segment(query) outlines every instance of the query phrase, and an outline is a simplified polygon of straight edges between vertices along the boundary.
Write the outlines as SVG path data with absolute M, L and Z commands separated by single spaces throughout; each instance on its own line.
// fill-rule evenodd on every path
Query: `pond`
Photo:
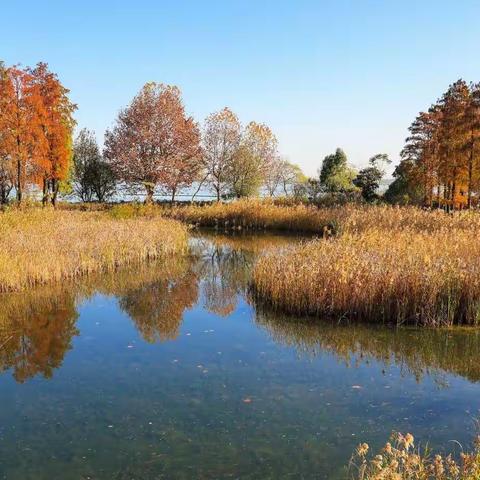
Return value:
M 192 256 L 172 259 L 159 265 L 146 265 L 84 280 L 0 297 L 0 478 L 12 480 L 91 479 L 344 479 L 351 452 L 361 440 L 379 448 L 394 430 L 411 433 L 434 447 L 458 450 L 457 440 L 468 449 L 474 436 L 480 401 L 480 332 L 473 330 L 437 330 L 395 329 L 286 317 L 255 307 L 248 294 L 249 275 L 256 257 L 268 248 L 281 248 L 299 239 L 281 236 L 230 236 L 203 232 L 192 240 Z

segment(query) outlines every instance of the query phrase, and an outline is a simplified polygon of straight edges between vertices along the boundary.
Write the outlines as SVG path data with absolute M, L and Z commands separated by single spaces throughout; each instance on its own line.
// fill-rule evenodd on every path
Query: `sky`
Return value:
M 176 85 L 181 88 L 187 112 L 200 122 L 210 113 L 227 106 L 237 113 L 244 125 L 252 120 L 268 124 L 278 138 L 280 152 L 313 176 L 325 156 L 339 147 L 344 149 L 353 165 L 362 168 L 375 153 L 388 153 L 395 165 L 411 122 L 419 111 L 427 109 L 457 78 L 480 82 L 480 0 L 289 0 L 198 1 L 112 0 L 71 2 L 63 0 L 0 0 L 0 59 L 9 64 L 33 65 L 39 61 L 45 61 L 71 92 L 70 97 L 78 106 L 76 117 L 79 127 L 94 130 L 101 143 L 106 128 L 111 127 L 119 110 L 128 104 L 145 82 L 154 81 Z

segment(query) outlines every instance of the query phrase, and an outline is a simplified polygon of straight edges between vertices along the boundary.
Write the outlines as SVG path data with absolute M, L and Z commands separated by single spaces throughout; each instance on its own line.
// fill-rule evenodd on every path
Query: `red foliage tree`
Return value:
M 129 106 L 120 112 L 113 130 L 106 132 L 105 143 L 105 156 L 111 164 L 117 177 L 128 184 L 143 185 L 146 190 L 146 202 L 152 202 L 155 187 L 160 184 L 171 193 L 173 201 L 179 188 L 190 185 L 197 177 L 200 166 L 200 136 L 198 127 L 192 118 L 186 117 L 180 91 L 177 87 L 149 82 L 140 91 Z

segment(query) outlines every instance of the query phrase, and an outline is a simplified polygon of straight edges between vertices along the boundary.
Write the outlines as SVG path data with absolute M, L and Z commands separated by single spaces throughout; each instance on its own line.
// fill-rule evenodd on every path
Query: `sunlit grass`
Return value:
M 56 211 L 32 208 L 23 211 L 11 210 L 0 214 L 0 291 L 10 291 L 21 290 L 37 284 L 47 283 L 99 271 L 111 271 L 122 265 L 154 259 L 185 250 L 187 246 L 187 228 L 179 223 L 156 215 L 151 217 L 135 216 L 127 218 L 117 218 L 109 212 Z
M 230 230 L 279 230 L 313 232 L 320 232 L 329 227 L 329 222 L 334 218 L 327 210 L 320 210 L 315 207 L 301 204 L 289 206 L 277 205 L 272 201 L 267 200 L 245 199 L 229 203 L 215 202 L 203 205 L 191 205 L 177 206 L 173 208 L 166 208 L 165 214 L 193 225 L 207 227 Z
M 253 284 L 256 297 L 276 308 L 291 313 L 356 319 L 373 322 L 435 326 L 458 324 L 477 325 L 480 321 L 480 243 L 477 239 L 480 215 L 467 213 L 453 216 L 410 209 L 395 209 L 387 207 L 353 210 L 342 228 L 344 233 L 334 238 L 313 240 L 302 245 L 268 253 L 259 260 L 254 269 Z
M 272 200 L 245 199 L 227 203 L 217 202 L 201 205 L 192 204 L 164 208 L 164 214 L 194 225 L 224 229 L 281 230 L 325 234 L 358 233 L 368 231 L 374 228 L 397 231 L 407 228 L 429 232 L 445 229 L 480 229 L 480 214 L 472 212 L 459 212 L 454 215 L 447 215 L 442 211 L 425 211 L 415 207 L 409 207 L 358 205 L 350 205 L 322 208 L 311 205 L 285 203 Z

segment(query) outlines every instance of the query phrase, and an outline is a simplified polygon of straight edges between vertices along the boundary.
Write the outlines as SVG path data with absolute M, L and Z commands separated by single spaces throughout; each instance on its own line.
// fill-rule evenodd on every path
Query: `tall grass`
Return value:
M 453 216 L 408 209 L 379 208 L 353 210 L 344 225 L 344 233 L 336 238 L 315 240 L 296 247 L 268 253 L 259 260 L 253 272 L 253 286 L 256 297 L 276 308 L 290 313 L 351 318 L 374 322 L 436 326 L 459 324 L 476 325 L 480 323 L 480 243 L 478 239 L 480 214 L 468 214 Z
M 231 230 L 276 230 L 320 233 L 329 227 L 329 222 L 334 217 L 326 210 L 322 211 L 312 206 L 300 205 L 284 206 L 276 205 L 273 201 L 263 200 L 246 199 L 227 203 L 218 202 L 202 205 L 181 205 L 165 209 L 165 214 L 181 221 L 198 226 L 209 227 Z
M 154 259 L 185 250 L 187 246 L 187 228 L 179 223 L 159 216 L 148 217 L 116 218 L 109 212 L 52 211 L 54 210 L 28 209 L 24 211 L 12 210 L 0 214 L 0 292 L 21 290 L 31 286 L 74 277 L 98 271 L 113 271 L 119 266 Z
M 203 205 L 180 205 L 164 209 L 164 214 L 193 225 L 223 229 L 282 230 L 323 234 L 326 232 L 339 234 L 344 233 L 360 233 L 376 228 L 395 231 L 407 228 L 429 232 L 452 228 L 464 230 L 480 229 L 480 215 L 472 212 L 459 212 L 454 215 L 447 215 L 442 211 L 426 211 L 413 207 L 347 205 L 324 208 L 301 204 L 279 204 L 272 200 L 245 199 L 226 203 L 217 202 Z
M 438 454 L 433 455 L 426 449 L 415 448 L 414 437 L 410 434 L 404 435 L 397 433 L 392 435 L 392 441 L 387 443 L 380 453 L 372 457 L 369 453 L 369 446 L 365 443 L 358 446 L 350 464 L 351 478 L 358 480 L 478 480 L 480 476 L 480 438 L 477 438 L 473 451 L 469 453 L 461 452 L 459 460 L 455 460 L 452 455 L 444 456 Z

